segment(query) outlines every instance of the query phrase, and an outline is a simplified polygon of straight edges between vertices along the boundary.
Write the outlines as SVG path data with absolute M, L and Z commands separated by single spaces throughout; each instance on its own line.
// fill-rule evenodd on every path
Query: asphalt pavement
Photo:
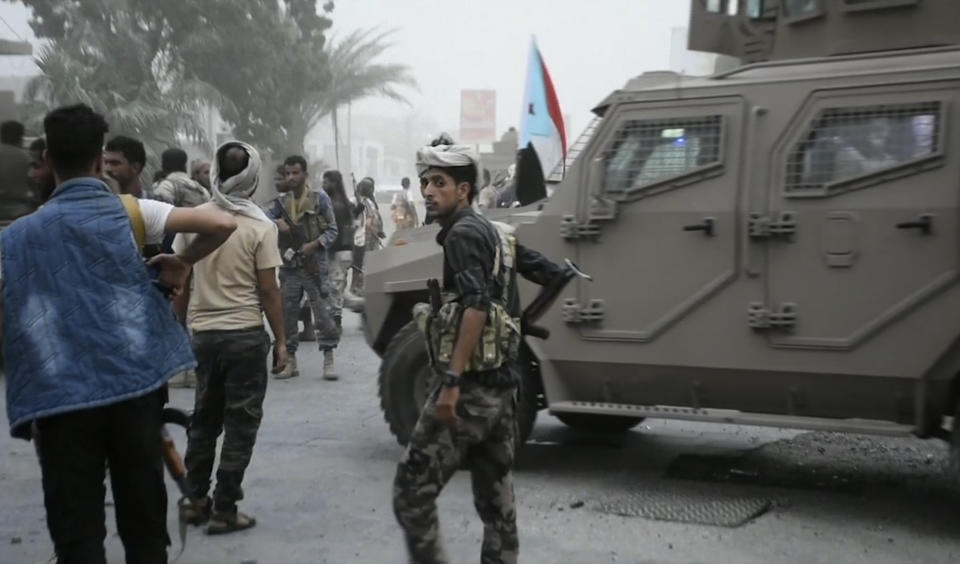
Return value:
M 600 437 L 574 432 L 542 413 L 530 441 L 519 455 L 516 479 L 522 563 L 593 563 L 943 563 L 960 561 L 960 500 L 946 470 L 946 445 L 937 440 L 895 439 L 653 420 L 620 437 Z M 321 380 L 321 354 L 309 344 L 301 345 L 299 379 L 269 382 L 263 423 L 244 486 L 246 496 L 239 507 L 259 520 L 253 530 L 210 538 L 198 527 L 189 528 L 182 564 L 405 563 L 406 555 L 391 508 L 392 479 L 401 451 L 382 420 L 375 383 L 379 360 L 364 344 L 357 317 L 349 313 L 337 359 L 340 382 Z M 0 444 L 0 564 L 47 563 L 54 553 L 45 525 L 40 476 L 33 445 L 2 435 Z M 441 525 L 452 563 L 478 562 L 482 526 L 473 509 L 468 476 L 460 473 L 446 489 L 440 499 Z M 110 562 L 124 561 L 108 493 L 106 546 Z M 168 481 L 171 561 L 178 552 L 175 485 Z M 172 389 L 171 404 L 191 409 L 193 390 Z M 174 433 L 181 453 L 186 445 L 182 431 Z

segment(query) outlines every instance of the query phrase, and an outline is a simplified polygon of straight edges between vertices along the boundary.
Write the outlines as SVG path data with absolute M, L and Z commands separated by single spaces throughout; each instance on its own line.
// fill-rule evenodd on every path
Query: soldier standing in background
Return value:
M 546 284 L 562 272 L 560 267 L 536 252 L 518 245 L 511 234 L 503 233 L 471 207 L 476 194 L 477 158 L 471 147 L 436 143 L 417 152 L 417 166 L 428 218 L 442 225 L 436 241 L 443 246 L 443 291 L 450 299 L 437 310 L 419 303 L 413 314 L 424 333 L 434 372 L 438 377 L 414 429 L 396 473 L 393 494 L 394 512 L 403 530 L 412 563 L 447 563 L 439 531 L 436 498 L 457 469 L 465 466 L 471 474 L 475 507 L 484 524 L 481 563 L 517 563 L 519 546 L 511 471 L 517 438 L 516 401 L 518 378 L 514 365 L 520 341 L 520 307 L 515 273 L 541 285 Z
M 280 270 L 280 278 L 283 301 L 286 345 L 288 360 L 286 368 L 275 377 L 282 379 L 298 376 L 296 353 L 299 343 L 297 325 L 302 295 L 306 294 L 313 310 L 316 337 L 320 350 L 324 352 L 324 379 L 335 380 L 332 352 L 339 342 L 339 335 L 333 318 L 329 301 L 330 285 L 328 270 L 328 251 L 337 239 L 338 229 L 330 199 L 323 191 L 313 191 L 307 183 L 308 173 L 306 160 L 300 156 L 290 156 L 284 162 L 287 190 L 269 204 L 266 214 L 277 223 L 279 230 L 279 246 L 284 263 Z
M 338 331 L 342 331 L 342 312 L 347 281 L 347 274 L 352 263 L 354 234 L 354 220 L 356 208 L 347 197 L 341 173 L 335 170 L 325 171 L 323 178 L 323 189 L 330 198 L 332 202 L 338 233 L 337 239 L 328 250 L 328 257 L 330 265 L 330 295 L 331 311 Z M 333 365 L 333 353 L 332 348 L 324 359 L 325 373 L 328 366 L 332 369 Z
M 360 223 L 356 226 L 354 241 L 353 261 L 351 266 L 352 274 L 350 293 L 360 297 L 363 293 L 363 268 L 366 252 L 382 248 L 382 240 L 385 236 L 383 232 L 383 225 L 378 206 L 375 199 L 375 184 L 372 178 L 366 177 L 357 184 L 357 193 Z

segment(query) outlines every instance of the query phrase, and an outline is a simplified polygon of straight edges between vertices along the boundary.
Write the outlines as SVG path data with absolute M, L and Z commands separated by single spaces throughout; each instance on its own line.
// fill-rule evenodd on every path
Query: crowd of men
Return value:
M 338 380 L 333 357 L 341 336 L 344 301 L 362 292 L 365 253 L 380 248 L 384 233 L 372 177 L 354 183 L 355 199 L 348 198 L 340 171 L 324 171 L 320 189 L 312 188 L 306 159 L 291 154 L 274 172 L 278 196 L 262 207 L 254 202 L 263 163 L 256 148 L 235 139 L 219 146 L 211 161 L 193 161 L 178 147 L 162 152 L 161 168 L 149 188 L 141 182 L 148 156 L 140 140 L 121 135 L 108 139 L 105 119 L 84 104 L 55 109 L 44 119 L 44 135 L 22 153 L 23 128 L 14 122 L 2 124 L 0 197 L 21 206 L 0 236 L 0 302 L 11 435 L 35 441 L 40 463 L 48 525 L 59 562 L 104 563 L 104 482 L 109 468 L 119 533 L 129 563 L 167 562 L 166 495 L 161 458 L 161 438 L 168 381 L 175 375 L 195 371 L 195 401 L 188 432 L 181 518 L 216 535 L 252 528 L 257 519 L 237 509 L 261 421 L 270 365 L 277 380 L 298 376 L 296 353 L 301 340 L 315 342 L 323 353 L 323 379 Z M 417 169 L 428 218 L 442 226 L 436 241 L 444 248 L 443 306 L 413 311 L 424 335 L 436 380 L 396 475 L 393 504 L 413 562 L 447 562 L 438 530 L 435 498 L 461 465 L 472 473 L 476 509 L 485 523 L 482 562 L 516 562 L 518 546 L 511 474 L 515 444 L 517 374 L 514 366 L 520 335 L 516 273 L 542 285 L 557 277 L 561 267 L 523 246 L 477 213 L 479 162 L 472 150 L 443 137 L 417 154 Z M 407 178 L 390 208 L 399 229 L 420 225 Z M 223 441 L 211 494 L 219 436 Z

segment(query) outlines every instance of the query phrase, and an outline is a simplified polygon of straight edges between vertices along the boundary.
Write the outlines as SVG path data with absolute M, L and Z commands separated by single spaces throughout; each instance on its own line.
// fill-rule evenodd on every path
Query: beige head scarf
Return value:
M 450 143 L 424 147 L 418 150 L 416 156 L 416 167 L 418 176 L 422 176 L 430 167 L 453 167 L 473 165 L 479 172 L 479 159 L 473 147 L 466 145 L 457 145 Z
M 257 190 L 261 165 L 259 153 L 251 145 L 238 141 L 229 141 L 218 147 L 210 169 L 212 199 L 217 205 L 226 210 L 241 214 L 251 218 L 267 222 L 271 221 L 259 206 L 250 199 Z M 242 171 L 222 182 L 219 177 L 219 159 L 222 152 L 233 146 L 237 146 L 243 149 L 249 157 L 247 167 Z

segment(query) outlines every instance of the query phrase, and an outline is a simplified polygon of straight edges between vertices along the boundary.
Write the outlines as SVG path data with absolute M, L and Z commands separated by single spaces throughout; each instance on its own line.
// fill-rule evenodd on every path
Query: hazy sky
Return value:
M 441 127 L 452 130 L 458 128 L 461 89 L 492 89 L 497 91 L 497 129 L 499 133 L 519 122 L 530 37 L 535 35 L 546 63 L 552 75 L 563 112 L 572 117 L 571 131 L 578 133 L 589 120 L 589 110 L 612 90 L 621 87 L 627 79 L 648 70 L 665 69 L 669 66 L 671 28 L 688 25 L 689 4 L 688 0 L 361 0 L 336 0 L 333 35 L 343 35 L 358 28 L 373 27 L 396 30 L 392 38 L 394 46 L 383 60 L 409 64 L 421 90 L 409 95 L 415 112 L 431 114 Z M 32 39 L 26 23 L 29 14 L 20 4 L 0 3 L 0 13 L 20 34 Z M 391 102 L 371 100 L 355 104 L 352 111 L 365 114 L 409 113 L 411 108 Z M 34 67 L 28 58 L 0 60 L 0 75 L 30 73 Z M 13 34 L 0 21 L 0 38 L 13 38 Z

